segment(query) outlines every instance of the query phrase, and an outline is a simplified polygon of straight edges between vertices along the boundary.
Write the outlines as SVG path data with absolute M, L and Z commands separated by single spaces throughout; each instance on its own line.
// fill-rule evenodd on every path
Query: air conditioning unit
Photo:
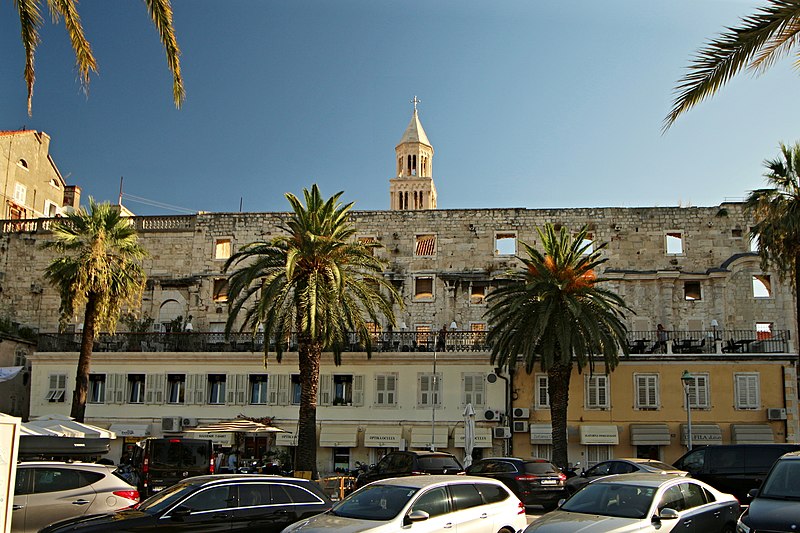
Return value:
M 190 428 L 197 427 L 198 425 L 198 419 L 196 418 L 182 418 L 181 423 L 181 427 L 184 428 Z
M 786 408 L 767 408 L 767 419 L 772 421 L 779 420 L 787 420 Z
M 481 413 L 482 418 L 478 417 L 480 419 L 486 421 L 490 421 L 499 422 L 501 415 L 501 411 L 494 409 L 487 409 Z
M 182 417 L 178 416 L 179 417 L 162 417 L 161 421 L 162 431 L 166 433 L 167 432 L 180 432 L 181 430 Z
M 513 411 L 513 416 L 516 420 L 517 418 L 521 419 L 526 419 L 530 418 L 530 409 L 528 408 L 514 408 Z
M 504 426 L 498 427 L 493 427 L 493 437 L 497 439 L 507 439 L 511 438 L 511 428 Z
M 529 428 L 529 423 L 526 421 L 520 421 L 518 420 L 513 422 L 513 432 L 518 433 L 524 433 L 528 432 Z

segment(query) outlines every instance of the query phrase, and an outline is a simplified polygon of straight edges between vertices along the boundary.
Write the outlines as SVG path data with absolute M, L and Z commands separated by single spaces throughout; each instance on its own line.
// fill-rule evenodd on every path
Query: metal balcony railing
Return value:
M 717 330 L 715 331 L 628 331 L 628 345 L 631 355 L 667 354 L 788 353 L 793 351 L 788 330 L 759 333 L 749 330 Z M 261 333 L 255 337 L 248 333 L 232 333 L 194 332 L 169 332 L 100 334 L 92 348 L 97 352 L 264 352 L 264 337 Z M 443 334 L 439 332 L 383 332 L 372 335 L 372 351 L 377 352 L 488 352 L 487 331 L 465 331 L 451 330 Z M 38 352 L 77 352 L 80 348 L 80 333 L 39 333 L 38 338 Z M 297 351 L 297 336 L 293 334 L 282 341 L 284 352 Z M 345 351 L 360 352 L 366 349 L 352 333 Z M 273 338 L 267 348 L 274 353 L 276 346 Z

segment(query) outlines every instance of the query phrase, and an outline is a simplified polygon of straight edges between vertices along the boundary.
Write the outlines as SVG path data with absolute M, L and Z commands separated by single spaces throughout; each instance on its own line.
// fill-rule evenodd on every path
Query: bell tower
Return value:
M 396 148 L 396 177 L 390 179 L 390 210 L 412 210 L 433 209 L 437 208 L 437 193 L 432 177 L 432 161 L 434 150 L 419 120 L 417 105 L 422 102 L 415 96 L 411 102 L 414 107 L 411 120 Z

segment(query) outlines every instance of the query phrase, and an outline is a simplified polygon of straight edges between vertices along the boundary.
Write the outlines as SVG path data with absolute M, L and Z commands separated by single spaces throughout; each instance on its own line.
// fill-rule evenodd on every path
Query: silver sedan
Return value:
M 624 533 L 633 531 L 659 533 L 677 532 L 688 533 L 733 533 L 740 510 L 739 502 L 731 495 L 723 493 L 698 480 L 675 475 L 647 474 L 642 473 L 611 476 L 593 481 L 580 490 L 556 510 L 541 517 L 527 527 L 524 533 L 596 533 L 605 532 Z

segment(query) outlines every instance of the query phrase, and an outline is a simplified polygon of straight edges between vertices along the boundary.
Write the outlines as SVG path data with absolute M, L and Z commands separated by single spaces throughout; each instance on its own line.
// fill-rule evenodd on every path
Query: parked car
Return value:
M 185 478 L 206 475 L 213 473 L 214 462 L 212 444 L 210 440 L 173 437 L 169 438 L 151 438 L 140 441 L 134 449 L 130 466 L 132 470 L 132 475 L 143 498 L 147 497 L 172 485 Z
M 748 508 L 741 516 L 737 525 L 737 533 L 749 533 L 759 531 L 796 531 L 800 522 L 800 462 L 800 452 L 791 452 L 781 457 L 775 462 L 765 478 L 760 488 L 752 490 L 749 495 L 750 504 Z
M 593 481 L 582 488 L 556 510 L 540 517 L 525 529 L 525 533 L 602 533 L 648 532 L 653 533 L 733 533 L 740 508 L 738 501 L 732 495 L 723 493 L 700 481 L 683 476 L 646 473 L 634 473 L 611 476 Z
M 384 456 L 375 466 L 362 473 L 357 477 L 356 486 L 361 487 L 373 481 L 394 477 L 428 474 L 464 474 L 464 469 L 456 457 L 447 452 L 415 451 L 393 451 Z
M 481 458 L 476 461 L 466 469 L 466 474 L 471 475 L 491 478 L 502 482 L 527 506 L 539 505 L 550 511 L 556 507 L 559 500 L 567 496 L 565 484 L 568 477 L 549 461 L 542 459 L 524 459 L 511 457 Z
M 204 532 L 218 531 L 233 532 L 257 531 L 265 533 L 277 533 L 294 522 L 331 509 L 332 502 L 313 481 L 297 478 L 252 474 L 226 474 L 189 478 L 159 492 L 133 508 L 103 515 L 65 521 L 44 529 L 41 533 L 62 533 L 76 531 L 87 533 L 109 532 L 120 533 L 140 533 L 158 530 Z
M 12 532 L 17 533 L 35 532 L 54 522 L 69 518 L 112 511 L 129 507 L 139 502 L 139 494 L 136 488 L 114 474 L 114 468 L 106 465 L 93 463 L 39 462 L 22 462 L 17 465 L 16 479 L 12 512 Z
M 567 491 L 572 494 L 593 480 L 602 477 L 610 475 L 640 472 L 650 473 L 686 475 L 687 472 L 657 460 L 636 458 L 621 458 L 601 462 L 597 464 L 578 475 L 567 480 L 566 485 Z
M 370 484 L 349 495 L 327 512 L 296 523 L 285 530 L 286 533 L 293 532 L 311 533 L 332 531 L 354 533 L 364 532 L 375 533 L 394 533 L 408 529 L 416 533 L 431 533 L 443 531 L 466 531 L 477 533 L 518 532 L 526 526 L 525 505 L 503 484 L 493 479 L 465 476 L 432 475 L 428 476 L 409 476 L 378 481 Z
M 794 444 L 734 444 L 732 445 L 712 445 L 696 449 L 686 453 L 674 463 L 675 467 L 689 472 L 692 477 L 702 480 L 721 491 L 731 493 L 741 502 L 746 502 L 748 493 L 759 486 L 774 463 L 783 454 L 794 451 L 800 451 L 800 445 Z

